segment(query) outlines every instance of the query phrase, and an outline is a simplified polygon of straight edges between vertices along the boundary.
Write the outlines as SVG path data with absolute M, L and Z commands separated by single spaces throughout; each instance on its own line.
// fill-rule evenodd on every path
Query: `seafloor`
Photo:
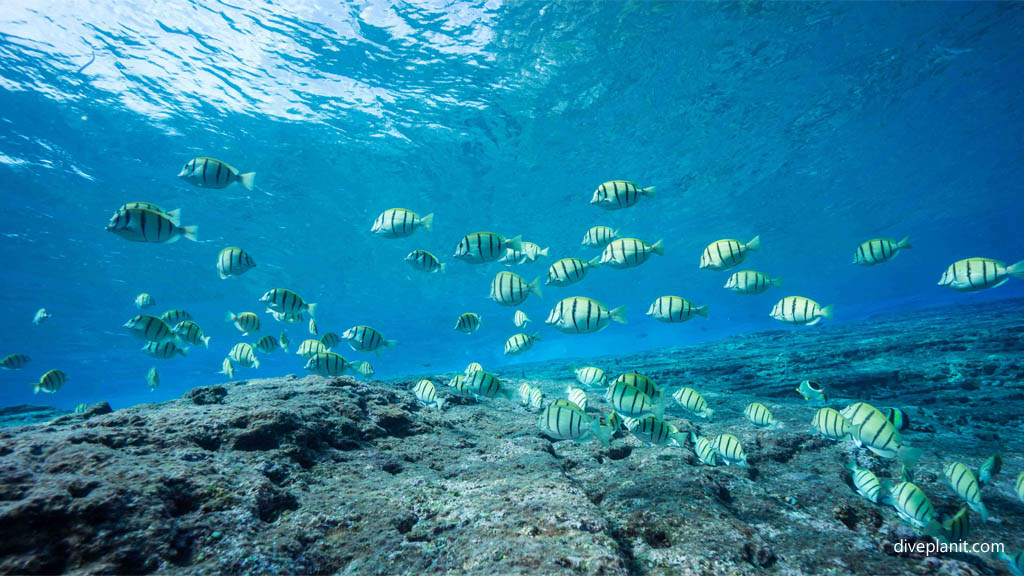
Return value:
M 898 473 L 895 464 L 813 435 L 808 426 L 815 411 L 792 391 L 800 379 L 817 379 L 833 390 L 838 408 L 855 398 L 906 409 L 913 422 L 905 441 L 925 451 L 915 475 L 940 512 L 951 513 L 962 505 L 943 479 L 941 463 L 955 458 L 975 467 L 995 450 L 1003 452 L 1004 472 L 981 493 L 993 517 L 985 525 L 972 513 L 972 542 L 1004 542 L 1011 551 L 1024 546 L 1024 504 L 1013 495 L 1012 480 L 1024 468 L 1022 420 L 1024 397 L 1024 301 L 1006 301 L 870 319 L 864 322 L 746 335 L 702 345 L 592 361 L 612 374 L 637 369 L 672 391 L 684 383 L 701 389 L 716 412 L 714 422 L 692 421 L 706 437 L 728 430 L 744 441 L 751 467 L 699 466 L 689 449 L 647 447 L 633 437 L 616 436 L 611 448 L 549 439 L 535 425 L 537 416 L 513 401 L 452 399 L 443 411 L 421 406 L 411 393 L 412 382 L 385 383 L 313 377 L 252 380 L 194 389 L 178 400 L 115 411 L 101 403 L 82 414 L 0 431 L 0 571 L 7 573 L 170 573 L 533 574 L 1006 574 L 1005 565 L 991 557 L 957 554 L 925 558 L 896 555 L 892 542 L 914 536 L 889 508 L 867 502 L 843 484 L 844 465 L 853 457 L 891 479 Z M 567 362 L 517 369 L 554 398 L 572 378 Z M 755 398 L 770 406 L 785 427 L 760 431 L 743 418 L 743 406 Z M 691 427 L 678 405 L 668 416 L 682 428 Z M 451 397 L 447 374 L 433 377 L 441 394 Z M 590 404 L 608 409 L 595 391 Z

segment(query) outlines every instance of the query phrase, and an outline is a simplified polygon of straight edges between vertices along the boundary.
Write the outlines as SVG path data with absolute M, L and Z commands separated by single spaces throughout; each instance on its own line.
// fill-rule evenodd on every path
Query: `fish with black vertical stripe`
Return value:
M 883 238 L 869 240 L 860 244 L 855 253 L 853 263 L 865 266 L 871 266 L 890 261 L 898 255 L 901 250 L 911 249 L 909 237 L 905 237 L 901 240 L 897 241 L 895 239 Z
M 392 208 L 381 213 L 374 222 L 371 232 L 379 236 L 390 238 L 397 238 L 410 236 L 418 227 L 430 232 L 432 226 L 433 214 L 429 214 L 422 217 L 412 211 L 402 208 Z
M 717 271 L 731 268 L 740 264 L 744 261 L 749 252 L 760 250 L 760 236 L 756 236 L 745 244 L 733 239 L 722 239 L 709 244 L 702 253 L 699 269 L 713 270 Z
M 598 186 L 593 195 L 590 203 L 606 210 L 616 210 L 633 206 L 643 197 L 655 198 L 655 186 L 641 187 L 630 181 L 620 180 L 606 181 Z
M 609 446 L 611 438 L 615 430 L 610 426 L 601 425 L 600 418 L 592 417 L 587 414 L 577 405 L 569 400 L 557 399 L 547 406 L 540 415 L 537 421 L 539 427 L 544 433 L 557 439 L 581 442 L 592 438 L 598 440 L 603 446 Z
M 591 333 L 603 330 L 611 321 L 626 324 L 625 306 L 621 306 L 610 310 L 597 300 L 585 297 L 574 296 L 562 300 L 553 308 L 545 322 L 566 333 Z
M 236 182 L 248 190 L 252 190 L 254 185 L 255 172 L 243 173 L 231 166 L 219 160 L 207 157 L 197 157 L 186 163 L 178 175 L 178 177 L 195 186 L 203 188 L 223 189 Z
M 969 258 L 956 262 L 948 267 L 939 280 L 938 285 L 945 286 L 961 292 L 971 292 L 998 287 L 1005 283 L 1010 277 L 1019 278 L 1024 278 L 1024 260 L 1008 266 L 1002 261 L 986 258 Z
M 256 264 L 250 255 L 240 248 L 234 246 L 230 246 L 221 250 L 218 256 L 217 269 L 221 279 L 239 276 L 256 266 Z

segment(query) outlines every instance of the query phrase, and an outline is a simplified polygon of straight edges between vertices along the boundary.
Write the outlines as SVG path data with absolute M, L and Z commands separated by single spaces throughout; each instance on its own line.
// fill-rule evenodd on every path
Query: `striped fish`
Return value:
M 539 388 L 535 387 L 531 391 L 529 401 L 529 405 L 531 409 L 541 409 L 543 401 L 543 393 Z
M 466 376 L 464 382 L 468 391 L 474 395 L 491 398 L 500 395 L 507 398 L 511 397 L 510 392 L 502 386 L 501 380 L 494 375 L 483 370 L 478 370 Z
M 777 428 L 781 427 L 781 423 L 775 420 L 770 410 L 764 405 L 757 402 L 752 402 L 745 408 L 744 413 L 748 420 L 756 426 L 768 428 Z
M 507 271 L 501 271 L 492 280 L 489 297 L 494 301 L 504 306 L 516 306 L 524 302 L 532 292 L 539 297 L 542 295 L 538 277 L 528 284 L 520 275 Z
M 668 295 L 657 298 L 651 305 L 646 315 L 667 323 L 673 323 L 684 322 L 696 316 L 707 317 L 707 306 L 696 306 L 691 302 L 681 297 Z
M 714 450 L 722 459 L 726 465 L 735 464 L 741 466 L 747 466 L 747 457 L 741 443 L 737 437 L 731 434 L 724 433 L 719 435 L 712 441 L 711 445 Z
M 279 337 L 279 342 L 281 347 L 284 352 L 288 352 L 288 347 L 290 344 L 290 340 L 286 332 L 282 331 Z
M 684 387 L 675 392 L 672 396 L 679 405 L 700 417 L 710 420 L 712 419 L 714 411 L 708 408 L 708 404 L 702 395 L 692 388 Z
M 430 231 L 432 226 L 433 214 L 420 217 L 414 212 L 401 208 L 392 208 L 381 213 L 374 222 L 371 232 L 380 236 L 390 238 L 406 237 L 412 234 L 416 229 L 421 227 L 426 231 Z
M 894 408 L 886 408 L 884 412 L 888 420 L 893 423 L 897 430 L 901 431 L 909 427 L 910 422 L 909 417 L 902 409 L 893 407 Z
M 545 257 L 549 255 L 549 248 L 545 248 L 541 249 L 539 245 L 528 241 L 522 241 L 522 246 L 521 250 L 515 250 L 511 248 L 506 249 L 506 254 L 498 260 L 508 266 L 515 264 L 521 265 L 534 261 L 541 256 Z
M 218 256 L 217 267 L 218 272 L 221 279 L 240 276 L 257 265 L 250 255 L 240 248 L 234 246 L 230 246 L 221 250 Z
M 152 357 L 163 359 L 168 359 L 172 358 L 177 354 L 183 356 L 187 356 L 188 348 L 179 348 L 174 341 L 168 341 L 166 342 L 147 342 L 141 349 Z
M 604 264 L 616 269 L 624 269 L 638 266 L 648 260 L 651 254 L 664 255 L 661 239 L 650 245 L 636 238 L 621 238 L 613 241 L 604 248 L 599 263 Z
M 234 367 L 232 363 L 230 358 L 224 358 L 222 365 L 222 370 L 218 373 L 228 376 L 228 378 L 234 378 Z
M 844 417 L 841 413 L 831 408 L 823 407 L 817 411 L 812 421 L 812 425 L 814 429 L 826 438 L 833 440 L 842 440 L 846 439 L 852 426 L 848 419 Z
M 695 431 L 690 431 L 690 438 L 694 445 L 694 451 L 699 461 L 708 466 L 717 466 L 717 454 L 712 446 L 712 443 L 707 438 L 697 435 Z
M 562 332 L 571 333 L 592 333 L 602 330 L 612 321 L 620 323 L 626 323 L 625 309 L 624 305 L 609 311 L 601 302 L 589 298 L 576 296 L 563 299 L 553 308 L 546 320 L 547 324 L 553 325 Z
M 171 332 L 184 342 L 194 345 L 201 345 L 208 349 L 209 345 L 210 337 L 205 336 L 200 326 L 196 323 L 190 320 L 185 320 L 175 325 Z
M 876 475 L 869 469 L 858 466 L 855 463 L 850 465 L 849 469 L 851 473 L 847 479 L 849 485 L 860 495 L 869 501 L 875 503 L 880 503 L 881 496 L 888 493 L 890 489 L 888 484 L 878 479 Z
M 351 368 L 353 372 L 358 374 L 365 378 L 370 378 L 374 376 L 375 372 L 374 368 L 369 362 L 365 361 L 360 361 L 351 364 Z
M 328 350 L 324 344 L 320 341 L 315 339 L 305 339 L 299 346 L 296 352 L 296 354 L 308 359 L 318 354 L 328 352 Z
M 468 376 L 475 372 L 483 370 L 481 364 L 475 362 L 471 362 L 464 371 L 464 375 Z
M 193 185 L 199 187 L 206 188 L 223 189 L 235 182 L 239 182 L 246 190 L 252 190 L 254 185 L 255 172 L 242 174 L 236 169 L 221 161 L 206 157 L 198 157 L 191 160 L 184 165 L 178 176 Z
M 627 427 L 632 434 L 647 444 L 662 446 L 671 444 L 681 448 L 686 448 L 687 436 L 674 425 L 654 416 L 648 416 L 643 418 L 632 420 L 632 425 Z
M 615 378 L 612 383 L 613 385 L 620 382 L 624 383 L 638 389 L 645 394 L 652 398 L 658 397 L 662 392 L 653 380 L 645 376 L 635 372 L 624 373 Z
M 552 263 L 548 270 L 546 284 L 563 287 L 573 284 L 582 280 L 585 277 L 587 269 L 600 266 L 600 258 L 596 257 L 588 261 L 577 258 L 564 258 Z
M 738 265 L 744 261 L 748 252 L 760 250 L 760 236 L 756 236 L 745 244 L 733 239 L 722 239 L 709 244 L 702 253 L 699 269 L 715 270 L 716 271 L 728 269 Z
M 180 210 L 166 211 L 157 205 L 147 202 L 136 201 L 138 202 L 128 202 L 122 205 L 115 213 L 131 210 L 143 209 L 165 214 L 166 215 L 173 220 L 177 220 L 180 216 Z
M 664 407 L 663 396 L 659 393 L 655 398 L 645 394 L 640 390 L 624 382 L 620 381 L 612 384 L 606 389 L 605 399 L 620 416 L 638 418 L 651 415 L 661 418 L 664 413 Z
M 978 480 L 980 484 L 985 485 L 990 484 L 996 475 L 1001 471 L 1002 465 L 1001 455 L 999 453 L 995 453 L 983 462 L 978 471 Z
M 57 370 L 50 370 L 45 373 L 38 382 L 32 383 L 34 394 L 38 394 L 40 391 L 48 393 L 56 393 L 69 379 L 63 371 Z
M 333 332 L 329 332 L 320 337 L 320 341 L 328 351 L 331 350 L 340 343 L 341 337 Z
M 958 261 L 948 267 L 939 280 L 938 285 L 945 286 L 964 292 L 969 292 L 998 287 L 1007 281 L 1009 277 L 1024 278 L 1024 260 L 1007 267 L 1003 261 L 986 258 L 970 258 Z
M 259 361 L 255 354 L 253 347 L 247 343 L 242 342 L 234 345 L 230 351 L 228 357 L 244 367 L 259 368 Z
M 0 368 L 7 370 L 15 370 L 20 369 L 30 361 L 30 357 L 26 355 L 18 353 L 5 356 L 1 362 L 0 360 Z
M 278 349 L 283 347 L 275 337 L 268 334 L 260 338 L 254 345 L 255 349 L 263 353 L 271 354 Z
M 409 263 L 415 269 L 429 273 L 444 272 L 446 266 L 437 259 L 437 257 L 428 251 L 418 249 L 411 252 L 405 257 L 405 261 Z
M 74 413 L 77 414 L 84 414 L 88 408 L 87 404 L 83 403 L 78 403 L 74 408 Z
M 519 396 L 521 401 L 523 405 L 529 405 L 531 393 L 534 387 L 529 384 L 530 383 L 522 382 L 518 390 Z
M 926 529 L 934 520 L 935 511 L 932 504 L 924 491 L 911 482 L 902 482 L 892 486 L 889 497 L 884 500 L 894 506 L 899 516 L 906 522 L 919 529 Z
M 428 406 L 434 404 L 438 410 L 442 410 L 445 403 L 444 399 L 438 397 L 434 384 L 430 380 L 424 379 L 418 381 L 415 385 L 413 391 L 416 398 L 421 402 Z
M 150 294 L 146 293 L 140 293 L 135 300 L 136 307 L 141 310 L 147 308 L 154 306 L 156 303 L 154 298 Z
M 192 320 L 191 316 L 187 311 L 180 309 L 173 309 L 164 312 L 160 317 L 169 326 L 174 326 L 183 321 Z
M 569 400 L 579 406 L 582 410 L 586 411 L 587 407 L 587 397 L 586 393 L 583 389 L 574 387 L 570 384 L 567 389 L 567 394 Z
M 817 324 L 821 319 L 832 320 L 834 308 L 830 305 L 823 308 L 815 301 L 801 296 L 788 296 L 777 302 L 770 313 L 770 317 L 784 323 L 795 325 L 804 325 L 808 326 Z
M 463 376 L 460 376 L 453 379 L 450 385 L 460 396 L 467 397 L 472 395 L 472 391 L 469 389 L 468 385 Z
M 603 248 L 618 237 L 619 231 L 610 227 L 598 225 L 588 229 L 582 241 L 583 246 L 594 248 Z
M 358 351 L 375 352 L 379 355 L 381 350 L 393 349 L 396 344 L 396 340 L 388 340 L 384 338 L 380 332 L 370 326 L 358 325 L 347 330 L 342 334 L 342 338 L 348 341 L 349 346 L 354 350 Z
M 315 319 L 310 318 L 308 326 L 309 333 L 314 336 L 318 336 L 318 328 L 316 324 Z
M 939 537 L 947 542 L 958 542 L 965 541 L 970 532 L 970 524 L 968 512 L 968 508 L 961 508 L 955 515 L 942 522 L 942 533 Z
M 1021 472 L 1017 477 L 1015 483 L 1015 491 L 1018 497 L 1022 501 L 1024 501 L 1024 472 Z
M 849 421 L 851 426 L 861 424 L 876 413 L 881 414 L 883 418 L 886 416 L 870 404 L 863 402 L 858 402 L 845 407 L 841 412 L 842 416 Z
M 867 448 L 872 452 L 884 458 L 897 458 L 907 469 L 912 468 L 920 454 L 919 450 L 902 444 L 902 437 L 890 421 L 880 412 L 876 410 L 859 424 L 853 424 L 849 431 L 851 437 L 858 446 Z
M 782 282 L 781 278 L 771 278 L 760 272 L 749 270 L 742 270 L 731 275 L 723 287 L 735 293 L 741 294 L 754 295 L 764 293 L 771 287 L 782 287 Z
M 304 320 L 304 316 L 300 313 L 292 315 L 268 309 L 267 312 L 271 314 L 276 321 L 292 324 L 302 323 Z
M 578 406 L 568 400 L 558 399 L 547 406 L 538 418 L 538 427 L 546 434 L 559 439 L 581 441 L 590 437 L 597 439 L 602 445 L 607 446 L 614 431 L 611 427 L 601 426 L 599 418 L 594 418 L 588 415 Z
M 892 260 L 903 249 L 911 249 L 909 237 L 905 237 L 899 241 L 887 238 L 879 239 L 873 239 L 860 244 L 854 256 L 853 263 L 865 266 L 871 266 Z
M 146 315 L 138 315 L 126 322 L 123 327 L 128 328 L 132 335 L 136 337 L 147 341 L 161 343 L 175 341 L 177 338 L 165 321 L 157 317 Z
M 582 385 L 588 387 L 602 387 L 607 386 L 607 377 L 604 371 L 599 368 L 592 366 L 586 366 L 579 368 L 571 367 L 575 375 L 578 382 Z
M 315 315 L 316 303 L 305 302 L 298 294 L 290 290 L 281 288 L 276 288 L 266 292 L 259 301 L 267 306 L 272 311 L 282 313 L 290 317 L 298 316 L 304 311 L 308 312 L 311 317 Z
M 348 366 L 347 360 L 341 355 L 331 352 L 319 352 L 308 358 L 304 368 L 305 370 L 324 377 L 332 377 L 341 376 Z
M 155 390 L 159 385 L 159 375 L 155 366 L 154 366 L 149 369 L 146 378 L 147 384 L 151 390 Z
M 828 400 L 828 394 L 820 383 L 816 381 L 804 380 L 798 386 L 795 390 L 806 400 L 810 402 L 824 402 Z
M 1016 576 L 1024 576 L 1024 550 L 1021 550 L 1012 555 L 1004 551 L 997 553 L 997 557 L 1007 563 L 1011 572 Z
M 516 310 L 514 316 L 514 323 L 516 327 L 520 328 L 524 328 L 531 320 L 524 312 L 520 310 Z
M 502 235 L 490 232 L 476 232 L 464 236 L 456 248 L 454 258 L 472 263 L 482 263 L 496 260 L 504 255 L 508 249 L 522 250 L 522 241 L 520 235 L 510 239 L 505 239 Z
M 621 429 L 623 420 L 616 412 L 612 411 L 604 415 L 604 422 L 606 426 L 611 427 L 613 431 L 617 431 Z
M 260 318 L 254 313 L 250 312 L 246 312 L 237 315 L 229 311 L 226 317 L 226 321 L 234 324 L 237 329 L 243 332 L 243 336 L 247 335 L 251 332 L 256 332 L 260 330 Z
M 463 383 L 465 379 L 465 375 L 461 374 L 456 374 L 446 385 L 453 388 L 456 388 Z
M 144 209 L 130 209 L 123 211 L 119 211 L 109 222 L 105 229 L 127 240 L 135 242 L 158 243 L 172 243 L 183 237 L 193 241 L 197 241 L 198 226 L 186 226 L 182 227 L 171 217 L 166 214 Z
M 973 471 L 965 465 L 959 462 L 952 462 L 945 465 L 943 470 L 947 481 L 954 492 L 964 500 L 970 508 L 980 514 L 982 522 L 987 522 L 988 512 L 981 499 L 979 482 Z
M 641 188 L 631 181 L 617 180 L 601 183 L 595 191 L 590 203 L 607 210 L 616 210 L 632 206 L 637 203 L 642 196 L 655 198 L 655 186 Z
M 505 342 L 504 351 L 504 355 L 515 355 L 520 354 L 532 348 L 535 342 L 541 340 L 540 333 L 537 332 L 531 335 L 523 333 L 519 333 L 512 336 Z

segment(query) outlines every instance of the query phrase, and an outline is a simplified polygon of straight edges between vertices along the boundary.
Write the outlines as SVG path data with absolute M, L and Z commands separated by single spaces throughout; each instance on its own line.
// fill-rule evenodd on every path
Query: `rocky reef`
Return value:
M 970 542 L 1003 542 L 1012 551 L 1023 546 L 1024 505 L 1012 492 L 1013 479 L 1024 467 L 1024 303 L 1017 301 L 873 319 L 862 323 L 746 335 L 708 344 L 623 357 L 584 360 L 615 374 L 636 369 L 671 390 L 686 384 L 700 389 L 716 412 L 713 422 L 690 418 L 677 405 L 668 409 L 668 420 L 709 437 L 727 430 L 742 439 L 751 466 L 700 466 L 690 449 L 652 447 L 619 432 L 610 447 L 549 439 L 536 426 L 537 414 L 508 399 L 463 399 L 442 385 L 451 375 L 432 375 L 440 394 L 450 400 L 443 411 L 421 405 L 411 392 L 414 381 L 362 383 L 351 378 L 288 377 L 234 382 L 194 389 L 175 401 L 112 411 L 105 403 L 41 424 L 0 430 L 0 573 L 376 574 L 904 574 L 1006 574 L 1004 564 L 986 555 L 954 554 L 924 558 L 895 552 L 895 541 L 919 538 L 887 507 L 866 502 L 843 483 L 844 466 L 853 459 L 894 480 L 898 466 L 849 445 L 814 436 L 809 425 L 815 410 L 792 390 L 803 379 L 818 380 L 831 390 L 838 408 L 853 398 L 906 409 L 912 422 L 904 440 L 925 452 L 914 474 L 940 513 L 952 513 L 963 505 L 943 480 L 942 462 L 958 459 L 974 467 L 997 449 L 1004 457 L 1003 473 L 981 493 L 993 517 L 984 525 L 973 515 Z M 549 400 L 562 394 L 572 376 L 566 363 L 522 368 Z M 767 404 L 785 426 L 776 430 L 757 429 L 742 416 L 743 407 L 755 399 Z M 590 393 L 592 407 L 607 412 L 598 390 Z M 507 376 L 506 386 L 516 387 L 525 379 Z

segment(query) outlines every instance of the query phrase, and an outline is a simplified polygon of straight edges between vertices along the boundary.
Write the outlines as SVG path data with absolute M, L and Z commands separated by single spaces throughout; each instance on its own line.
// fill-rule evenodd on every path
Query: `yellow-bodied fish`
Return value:
M 219 373 L 227 376 L 230 378 L 234 378 L 234 367 L 231 362 L 230 358 L 225 358 L 222 364 L 222 369 Z
M 467 367 L 464 372 L 465 375 L 468 376 L 475 372 L 483 370 L 481 364 L 475 362 L 471 362 Z
M 243 332 L 243 336 L 247 335 L 252 332 L 256 332 L 260 330 L 260 318 L 254 313 L 250 312 L 246 312 L 237 315 L 229 311 L 226 317 L 226 321 L 234 324 L 237 329 Z
M 794 390 L 806 400 L 810 402 L 826 402 L 828 399 L 828 394 L 822 385 L 818 381 L 803 380 Z
M 626 420 L 628 430 L 635 436 L 647 444 L 662 446 L 671 444 L 685 449 L 687 441 L 687 435 L 679 430 L 675 425 L 653 416 L 648 416 L 643 418 Z
M 869 240 L 861 244 L 858 248 L 853 259 L 853 263 L 865 266 L 871 266 L 892 260 L 902 250 L 911 248 L 909 237 L 905 237 L 899 241 L 886 238 Z
M 221 279 L 239 276 L 256 266 L 255 262 L 249 254 L 240 248 L 231 246 L 221 250 L 218 256 L 217 267 L 218 272 Z
M 324 377 L 332 377 L 341 376 L 349 365 L 346 359 L 341 355 L 331 352 L 319 352 L 308 358 L 304 368 L 305 370 Z
M 418 228 L 422 228 L 426 231 L 430 231 L 432 226 L 433 214 L 420 217 L 414 212 L 403 208 L 392 208 L 381 213 L 374 222 L 371 232 L 382 237 L 393 238 L 408 237 Z
M 417 399 L 428 406 L 434 404 L 438 410 L 442 410 L 445 403 L 444 399 L 438 397 L 434 384 L 429 380 L 424 379 L 417 382 L 414 388 L 414 394 Z
M 229 353 L 229 358 L 244 367 L 259 368 L 259 361 L 255 354 L 254 350 L 250 344 L 242 342 L 234 345 Z
M 717 436 L 711 443 L 712 447 L 725 463 L 727 465 L 733 464 L 741 466 L 747 466 L 747 456 L 740 441 L 735 435 L 724 433 Z
M 947 481 L 954 492 L 964 500 L 970 508 L 980 514 L 982 523 L 988 520 L 988 512 L 981 498 L 979 481 L 972 470 L 961 462 L 952 462 L 945 465 L 943 471 Z
M 381 350 L 393 349 L 398 341 L 385 339 L 380 332 L 370 326 L 360 325 L 346 330 L 342 335 L 352 349 L 358 351 L 375 352 L 379 355 Z
M 576 296 L 563 299 L 554 307 L 545 322 L 566 333 L 592 333 L 602 330 L 612 321 L 625 324 L 626 320 L 624 305 L 609 311 L 601 302 L 590 298 Z
M 538 427 L 546 434 L 559 439 L 581 441 L 590 437 L 597 439 L 603 446 L 608 446 L 615 429 L 608 426 L 601 426 L 599 418 L 594 418 L 588 415 L 578 406 L 568 400 L 558 399 L 547 406 L 538 418 Z
M 195 186 L 203 188 L 224 189 L 236 181 L 247 190 L 253 190 L 255 173 L 253 172 L 243 174 L 231 166 L 219 160 L 207 157 L 197 157 L 186 163 L 178 175 L 178 177 Z
M 744 414 L 750 422 L 759 427 L 770 428 L 780 428 L 783 424 L 775 420 L 773 415 L 769 409 L 764 405 L 757 402 L 753 402 L 748 405 L 744 411 Z
M 513 397 L 507 388 L 503 387 L 500 379 L 494 375 L 483 370 L 478 370 L 466 376 L 463 381 L 467 391 L 475 395 L 489 398 L 501 395 L 506 398 Z
M 351 368 L 353 372 L 357 373 L 366 378 L 374 376 L 375 372 L 373 366 L 368 362 L 364 361 L 360 361 L 351 364 Z
M 651 254 L 664 255 L 661 239 L 650 245 L 636 238 L 621 238 L 613 241 L 604 248 L 599 263 L 615 269 L 624 269 L 638 266 L 648 260 Z
M 454 330 L 467 334 L 471 334 L 479 329 L 481 322 L 481 317 L 474 313 L 463 313 L 458 319 Z
M 760 272 L 749 270 L 742 270 L 731 275 L 723 287 L 735 293 L 751 295 L 761 294 L 767 291 L 771 287 L 782 287 L 782 282 L 781 278 L 771 278 Z
M 710 440 L 704 437 L 697 435 L 695 431 L 690 431 L 690 438 L 694 445 L 694 451 L 699 461 L 708 466 L 717 466 L 717 454 L 714 449 Z
M 589 261 L 587 261 L 577 258 L 564 258 L 555 262 L 549 267 L 547 275 L 546 284 L 561 287 L 567 286 L 583 280 L 588 269 L 600 266 L 600 257 L 595 257 Z
M 271 335 L 268 334 L 261 337 L 254 345 L 255 349 L 263 353 L 271 354 L 279 348 L 284 349 L 285 353 L 287 351 L 281 343 Z
M 602 369 L 592 366 L 586 366 L 578 368 L 574 366 L 570 366 L 578 382 L 582 385 L 588 387 L 602 387 L 607 386 L 607 378 L 606 374 Z
M 266 292 L 259 301 L 267 306 L 273 312 L 283 313 L 287 317 L 293 317 L 298 316 L 301 322 L 301 314 L 304 310 L 314 317 L 317 304 L 306 302 L 296 293 L 288 289 L 276 288 Z
M 182 356 L 186 356 L 188 352 L 188 348 L 181 348 L 177 346 L 175 342 L 171 341 L 161 343 L 157 342 L 148 342 L 143 346 L 142 350 L 152 357 L 163 359 L 168 359 L 172 358 L 177 354 Z
M 605 395 L 605 399 L 620 416 L 638 418 L 650 415 L 662 418 L 664 413 L 664 404 L 663 395 L 659 394 L 653 397 L 636 388 L 622 381 L 618 381 L 608 386 Z
M 821 319 L 832 320 L 833 310 L 832 306 L 821 307 L 816 301 L 800 296 L 788 296 L 777 302 L 770 313 L 770 317 L 781 322 L 793 325 L 809 326 L 817 324 Z
M 20 369 L 30 361 L 30 357 L 26 355 L 18 353 L 5 356 L 1 362 L 0 360 L 0 368 L 7 370 L 15 370 Z
M 543 394 L 541 390 L 537 387 L 533 387 L 530 393 L 529 404 L 530 409 L 541 409 L 543 402 Z
M 123 211 L 119 211 L 110 221 L 105 229 L 127 240 L 135 242 L 158 243 L 170 243 L 175 242 L 181 237 L 197 242 L 198 226 L 187 226 L 181 227 L 178 222 L 167 214 L 144 209 L 131 209 Z
M 622 382 L 639 390 L 652 398 L 658 397 L 662 392 L 661 390 L 653 380 L 641 374 L 633 372 L 624 373 L 615 378 L 612 383 L 613 385 L 617 383 Z
M 123 327 L 128 328 L 132 335 L 138 338 L 151 342 L 163 343 L 164 342 L 173 342 L 178 339 L 166 322 L 159 318 L 147 315 L 138 315 L 126 322 Z
M 568 399 L 585 411 L 587 408 L 588 399 L 586 393 L 583 389 L 574 387 L 570 384 L 567 388 L 567 393 Z
M 436 256 L 425 250 L 414 250 L 405 257 L 405 261 L 409 263 L 415 269 L 430 273 L 444 272 L 446 266 L 438 260 Z
M 309 321 L 308 329 L 310 334 L 314 336 L 318 336 L 318 328 L 314 319 L 312 317 Z
M 501 271 L 492 280 L 489 297 L 499 304 L 506 306 L 516 306 L 523 303 L 531 293 L 542 296 L 539 284 L 539 278 L 535 278 L 532 282 L 528 283 L 520 276 L 510 271 Z
M 841 415 L 849 421 L 851 426 L 861 424 L 876 413 L 880 414 L 884 419 L 885 415 L 871 405 L 865 402 L 857 402 L 846 407 L 841 411 Z
M 583 246 L 594 248 L 603 248 L 618 237 L 619 230 L 606 226 L 599 225 L 588 229 L 582 241 Z
M 282 349 L 286 352 L 288 351 L 288 347 L 290 343 L 289 339 L 286 332 L 281 332 L 279 339 L 280 344 Z
M 541 340 L 540 333 L 538 332 L 531 335 L 523 333 L 519 333 L 512 336 L 506 341 L 504 348 L 504 354 L 509 355 L 513 355 L 520 354 L 532 348 L 535 342 Z
M 190 320 L 186 320 L 179 323 L 172 328 L 172 333 L 184 342 L 194 345 L 201 345 L 208 349 L 209 345 L 210 337 L 205 336 L 200 326 L 196 323 Z
M 849 431 L 851 437 L 859 447 L 865 447 L 875 454 L 884 458 L 897 458 L 907 469 L 912 468 L 920 454 L 920 450 L 902 444 L 902 437 L 891 422 L 880 412 L 876 410 L 871 413 L 859 424 L 853 424 Z
M 476 232 L 464 236 L 456 248 L 454 258 L 472 263 L 482 263 L 496 260 L 504 255 L 509 248 L 517 251 L 522 249 L 522 241 L 520 235 L 510 239 L 505 239 L 502 235 L 490 232 Z
M 56 393 L 69 379 L 63 371 L 57 370 L 50 370 L 45 373 L 38 382 L 32 383 L 34 394 L 38 394 L 40 391 L 48 393 Z
M 339 344 L 341 340 L 340 336 L 333 332 L 329 332 L 320 337 L 320 341 L 326 348 L 329 351 Z
M 696 316 L 707 317 L 707 306 L 697 306 L 684 298 L 676 296 L 668 295 L 657 298 L 651 305 L 646 316 L 650 316 L 662 322 L 671 323 L 675 323 L 684 322 Z
M 672 396 L 677 402 L 681 406 L 698 416 L 710 420 L 713 418 L 714 411 L 709 408 L 707 403 L 703 396 L 693 388 L 688 387 L 684 387 L 675 392 Z
M 523 405 L 529 405 L 530 398 L 531 392 L 534 388 L 533 386 L 526 382 L 520 384 L 518 391 L 520 399 Z
M 937 537 L 947 542 L 960 542 L 965 541 L 970 531 L 970 524 L 968 512 L 969 508 L 961 508 L 956 514 L 942 522 L 942 533 Z
M 817 411 L 812 421 L 813 428 L 826 438 L 834 440 L 843 440 L 849 437 L 850 429 L 852 426 L 848 419 L 844 417 L 841 413 L 831 408 L 823 407 Z
M 140 293 L 135 300 L 135 304 L 138 309 L 145 309 L 154 306 L 156 303 L 154 297 L 147 293 Z
M 590 203 L 607 210 L 616 210 L 632 206 L 637 203 L 642 196 L 655 198 L 655 186 L 641 188 L 632 182 L 623 180 L 613 180 L 601 184 L 595 191 Z
M 454 388 L 458 387 L 463 383 L 465 379 L 465 375 L 461 374 L 457 374 L 452 378 L 450 380 L 447 384 L 447 386 Z
M 520 328 L 524 328 L 531 320 L 524 312 L 520 310 L 516 310 L 514 317 L 514 323 L 516 327 Z
M 884 496 L 890 493 L 891 488 L 886 481 L 880 480 L 871 470 L 859 466 L 854 463 L 849 466 L 850 474 L 847 478 L 848 484 L 860 495 L 872 503 L 882 503 Z
M 148 385 L 151 390 L 155 390 L 159 385 L 159 375 L 155 366 L 154 366 L 149 369 L 146 377 L 146 381 Z
M 889 494 L 885 501 L 894 506 L 899 516 L 906 522 L 919 529 L 929 529 L 933 523 L 938 524 L 934 518 L 935 512 L 933 506 L 928 497 L 918 486 L 910 482 L 902 482 L 892 486 Z
M 718 271 L 734 267 L 742 263 L 749 252 L 760 250 L 760 236 L 756 236 L 745 244 L 733 239 L 722 239 L 709 244 L 702 253 L 699 269 L 705 269 Z
M 1009 277 L 1024 278 L 1024 260 L 1007 267 L 1003 261 L 986 258 L 979 258 L 975 257 L 958 261 L 948 267 L 939 280 L 938 285 L 945 286 L 964 292 L 969 292 L 998 287 L 1007 281 Z
M 549 253 L 549 248 L 545 248 L 541 249 L 539 245 L 528 241 L 522 241 L 522 246 L 521 250 L 515 250 L 511 248 L 506 249 L 506 254 L 498 260 L 508 266 L 515 264 L 521 265 L 534 261 L 541 256 L 547 257 Z
M 169 327 L 172 327 L 183 321 L 192 320 L 191 315 L 186 311 L 182 309 L 172 309 L 163 313 L 160 317 Z
M 299 346 L 296 352 L 296 354 L 308 359 L 318 354 L 328 352 L 327 348 L 321 341 L 314 339 L 305 339 Z

